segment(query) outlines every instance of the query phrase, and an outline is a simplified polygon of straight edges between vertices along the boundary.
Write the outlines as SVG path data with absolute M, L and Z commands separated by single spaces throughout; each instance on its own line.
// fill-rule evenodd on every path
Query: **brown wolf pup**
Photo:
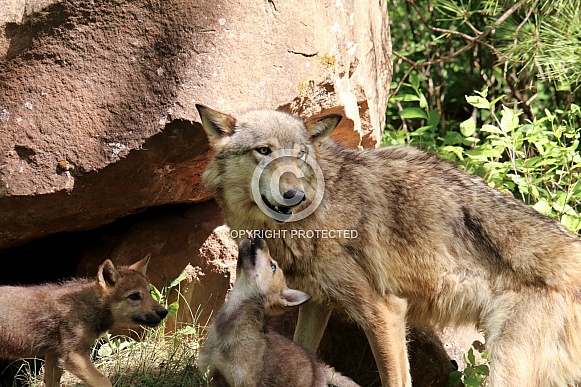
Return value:
M 268 316 L 278 315 L 305 302 L 311 297 L 307 294 L 287 287 L 283 274 L 275 261 L 271 258 L 264 239 L 253 238 L 240 241 L 236 281 L 227 301 L 214 319 L 210 326 L 206 342 L 201 350 L 198 363 L 200 369 L 203 373 L 207 371 L 211 387 L 288 387 L 292 386 L 309 387 L 325 387 L 331 384 L 340 387 L 353 387 L 358 386 L 352 380 L 336 372 L 328 366 L 316 360 L 314 356 L 285 337 L 267 330 L 265 324 Z
M 333 115 L 307 121 L 273 110 L 250 111 L 237 118 L 198 105 L 203 125 L 215 153 L 204 175 L 205 184 L 213 192 L 232 229 L 264 230 L 271 250 L 285 272 L 292 287 L 309 293 L 313 298 L 301 307 L 294 339 L 312 351 L 316 350 L 333 307 L 341 309 L 363 328 L 372 348 L 384 386 L 411 386 L 406 345 L 406 324 L 476 324 L 485 332 L 491 364 L 490 384 L 494 386 L 571 386 L 581 378 L 581 241 L 559 224 L 522 203 L 491 188 L 485 182 L 426 152 L 410 147 L 388 147 L 376 150 L 350 150 L 328 139 L 342 117 Z
M 167 314 L 167 310 L 151 297 L 148 280 L 145 275 L 150 256 L 128 267 L 115 268 L 111 260 L 105 260 L 100 266 L 95 280 L 73 280 L 60 284 L 47 284 L 32 286 L 0 286 L 0 358 L 45 357 L 44 381 L 47 387 L 58 386 L 64 367 L 80 379 L 89 387 L 111 387 L 110 381 L 94 367 L 90 359 L 90 348 L 101 334 L 112 328 L 123 328 L 141 326 L 156 327 Z

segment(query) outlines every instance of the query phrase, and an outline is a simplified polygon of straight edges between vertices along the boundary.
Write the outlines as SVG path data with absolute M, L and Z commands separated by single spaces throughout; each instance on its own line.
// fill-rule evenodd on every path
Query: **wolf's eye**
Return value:
M 257 152 L 262 155 L 267 155 L 271 153 L 271 149 L 270 148 L 265 146 L 266 147 L 260 147 L 256 149 Z
M 276 263 L 275 265 L 272 261 L 270 264 L 272 272 L 275 273 L 277 268 Z
M 141 299 L 141 297 L 139 293 L 134 293 L 130 294 L 127 298 L 131 299 L 129 300 L 137 301 Z
M 297 156 L 299 159 L 303 159 L 304 160 L 306 156 L 306 152 L 301 150 L 302 151 L 299 151 Z

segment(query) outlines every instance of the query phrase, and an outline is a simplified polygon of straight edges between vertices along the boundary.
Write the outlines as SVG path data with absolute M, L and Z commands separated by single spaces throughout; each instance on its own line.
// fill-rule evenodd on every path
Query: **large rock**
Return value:
M 0 215 L 0 248 L 59 231 L 93 228 L 149 206 L 179 202 L 194 202 L 209 199 L 198 182 L 208 156 L 205 137 L 185 132 L 199 130 L 194 103 L 202 103 L 233 114 L 255 107 L 282 108 L 305 116 L 339 110 L 347 115 L 336 137 L 352 146 L 377 146 L 380 139 L 391 74 L 389 33 L 386 2 L 318 0 L 299 4 L 264 0 L 198 2 L 186 0 L 153 1 L 91 0 L 4 0 L 0 9 Z
M 60 173 L 68 178 L 74 186 L 67 190 L 62 190 L 48 194 L 24 196 L 10 195 L 0 198 L 0 248 L 13 245 L 60 231 L 75 231 L 94 227 L 111 222 L 117 218 L 152 206 L 170 203 L 193 202 L 210 199 L 210 193 L 204 190 L 200 180 L 201 174 L 207 164 L 209 153 L 206 137 L 200 125 L 181 120 L 174 120 L 166 126 L 165 130 L 147 139 L 140 150 L 134 150 L 117 162 L 109 165 L 101 170 L 79 174 L 75 179 L 73 170 Z

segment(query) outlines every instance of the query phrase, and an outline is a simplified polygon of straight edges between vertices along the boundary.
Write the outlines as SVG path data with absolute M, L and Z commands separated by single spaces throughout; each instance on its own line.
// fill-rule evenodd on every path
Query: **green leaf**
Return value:
M 482 109 L 489 109 L 489 102 L 484 98 L 480 96 L 465 96 L 467 102 L 471 105 L 477 108 Z
M 437 126 L 440 121 L 440 116 L 439 116 L 437 111 L 435 110 L 430 110 L 428 114 L 428 123 L 427 121 L 428 126 L 438 127 Z
M 449 375 L 447 383 L 447 386 L 452 387 L 459 386 L 462 380 L 462 372 L 458 371 L 452 371 Z
M 168 306 L 168 312 L 167 317 L 170 317 L 174 315 L 178 312 L 179 308 L 179 304 L 178 301 L 176 301 L 174 302 Z
M 409 134 L 411 136 L 420 136 L 424 134 L 426 132 L 432 129 L 434 129 L 434 127 L 430 126 L 424 126 L 417 129 Z
M 420 94 L 419 97 L 419 107 L 423 109 L 426 109 L 428 105 L 427 101 L 424 95 L 422 94 Z
M 503 106 L 503 109 L 501 113 L 502 118 L 501 119 L 501 129 L 505 132 L 511 132 L 519 126 L 519 120 L 518 118 L 521 113 Z
M 576 233 L 581 227 L 581 218 L 577 216 L 566 214 L 562 216 L 561 222 L 565 227 L 571 231 Z
M 474 365 L 475 363 L 475 357 L 473 348 L 470 348 L 467 355 L 468 361 L 468 362 L 470 365 Z
M 465 137 L 468 137 L 472 135 L 476 130 L 476 124 L 474 118 L 470 118 L 460 123 L 460 130 L 461 134 Z
M 462 141 L 463 145 L 467 146 L 470 148 L 471 148 L 475 145 L 480 142 L 480 139 L 475 137 L 464 137 Z
M 474 92 L 483 98 L 486 99 L 488 91 L 488 87 L 486 87 L 488 86 L 484 87 L 482 91 L 476 91 Z
M 481 378 L 476 376 L 471 376 L 473 377 L 466 378 L 464 382 L 465 386 L 468 387 L 480 387 L 482 382 Z
M 496 98 L 489 103 L 489 107 L 491 108 L 499 101 L 507 95 L 504 94 Z
M 462 147 L 454 146 L 444 146 L 441 148 L 442 152 L 451 153 L 452 153 L 460 160 L 464 160 L 463 149 Z
M 417 95 L 411 94 L 406 94 L 400 95 L 398 94 L 395 98 L 394 96 L 394 100 L 399 101 L 408 102 L 412 102 L 419 101 L 420 99 Z
M 481 131 L 487 132 L 495 134 L 503 134 L 502 130 L 499 128 L 495 126 L 487 124 L 486 124 L 482 126 Z
M 155 301 L 160 302 L 162 297 L 161 293 L 160 292 L 153 284 L 149 284 L 150 288 L 150 291 L 152 296 Z
M 416 75 L 418 74 L 414 72 L 410 74 L 409 78 L 412 88 L 417 91 L 419 88 L 420 80 L 418 75 Z
M 181 283 L 181 282 L 187 278 L 187 273 L 185 270 L 181 272 L 180 275 L 171 282 L 168 287 L 170 289 L 176 286 Z
M 475 371 L 479 374 L 484 376 L 488 376 L 489 374 L 489 369 L 488 365 L 483 364 L 475 367 Z
M 197 332 L 193 325 L 186 325 L 185 327 L 178 330 L 177 333 L 183 335 L 193 335 L 197 333 Z
M 409 119 L 418 118 L 426 119 L 427 117 L 426 113 L 421 109 L 416 107 L 412 107 L 410 108 L 406 108 L 400 111 L 399 114 L 401 117 Z
M 464 139 L 460 133 L 451 131 L 448 131 L 443 139 L 445 144 L 450 145 L 455 145 L 462 144 L 463 140 Z

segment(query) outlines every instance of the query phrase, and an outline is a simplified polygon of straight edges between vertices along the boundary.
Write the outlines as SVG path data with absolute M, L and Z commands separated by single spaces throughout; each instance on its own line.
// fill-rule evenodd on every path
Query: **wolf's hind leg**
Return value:
M 507 293 L 497 299 L 486 319 L 484 325 L 491 369 L 488 385 L 496 387 L 523 386 L 540 386 L 547 387 L 571 385 L 579 367 L 577 362 L 579 357 L 576 351 L 571 351 L 571 342 L 569 338 L 578 336 L 577 318 L 568 295 L 549 290 L 525 289 L 519 292 Z M 574 336 L 569 334 L 571 327 L 574 332 Z
M 489 358 L 491 368 L 487 386 L 498 387 L 527 386 L 550 386 L 539 382 L 536 374 L 537 370 L 533 358 L 534 354 L 530 352 L 531 348 L 526 345 L 521 345 L 515 340 L 507 340 L 501 336 L 500 340 L 506 340 L 506 343 L 501 346 L 491 345 L 489 348 L 490 353 Z M 520 340 L 527 340 L 522 338 Z
M 332 311 L 332 307 L 328 305 L 321 305 L 311 300 L 300 306 L 297 323 L 294 335 L 294 341 L 312 353 L 316 353 L 319 345 L 322 338 L 330 316 Z
M 54 353 L 48 353 L 45 355 L 44 374 L 44 379 L 46 387 L 58 387 L 60 384 L 60 380 L 63 372 L 62 368 L 58 366 L 58 354 Z

